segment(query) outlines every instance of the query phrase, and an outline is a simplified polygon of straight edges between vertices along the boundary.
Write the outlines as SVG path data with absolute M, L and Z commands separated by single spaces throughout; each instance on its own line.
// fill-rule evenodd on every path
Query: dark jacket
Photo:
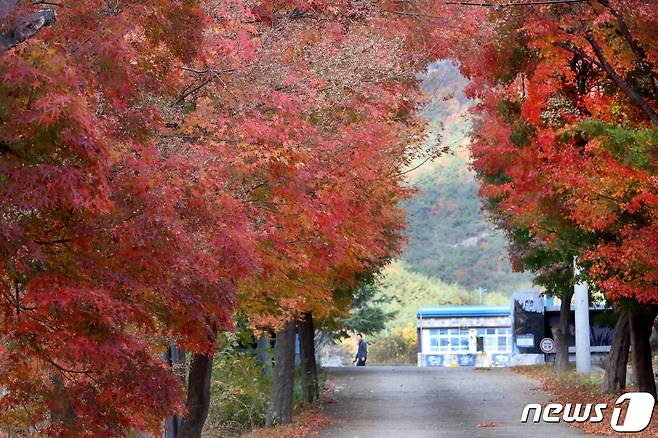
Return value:
M 356 354 L 356 359 L 363 358 L 367 358 L 367 342 L 363 340 L 361 340 L 358 345 L 358 350 Z

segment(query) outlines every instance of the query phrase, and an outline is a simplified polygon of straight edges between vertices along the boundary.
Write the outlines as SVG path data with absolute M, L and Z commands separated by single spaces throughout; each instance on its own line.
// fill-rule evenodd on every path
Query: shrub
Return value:
M 219 340 L 220 348 L 214 358 L 211 382 L 211 398 L 208 417 L 204 428 L 203 437 L 238 437 L 249 431 L 263 426 L 265 422 L 271 384 L 271 368 L 263 366 L 262 362 L 258 360 L 255 348 L 244 348 L 244 344 L 253 344 L 253 336 L 249 333 L 221 333 Z M 294 401 L 295 407 L 302 404 L 300 373 L 298 366 L 295 371 Z M 324 387 L 323 377 L 320 373 L 320 388 Z
M 385 364 L 416 364 L 418 351 L 417 346 L 417 335 L 415 326 L 411 323 L 401 328 L 394 328 L 388 333 L 373 339 L 369 346 L 369 362 Z
M 270 375 L 257 360 L 255 352 L 251 350 L 241 351 L 236 336 L 231 334 L 225 334 L 222 343 L 222 347 L 215 357 L 211 385 L 211 400 L 208 418 L 204 430 L 203 437 L 236 437 L 254 428 L 262 426 L 265 422 L 265 418 L 269 397 L 269 391 L 271 383 Z

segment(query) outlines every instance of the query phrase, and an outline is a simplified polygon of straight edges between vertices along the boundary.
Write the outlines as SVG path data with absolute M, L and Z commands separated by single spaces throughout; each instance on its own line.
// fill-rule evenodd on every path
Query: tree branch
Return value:
M 537 1 L 532 1 L 516 2 L 504 3 L 498 4 L 490 2 L 480 2 L 458 1 L 451 1 L 445 2 L 445 4 L 456 5 L 476 6 L 487 7 L 494 7 L 498 8 L 511 7 L 530 6 L 545 5 L 559 4 L 580 3 L 588 0 L 539 0 Z
M 619 31 L 626 41 L 638 61 L 639 66 L 642 72 L 646 74 L 651 82 L 654 95 L 654 99 L 658 99 L 658 82 L 653 64 L 649 60 L 644 49 L 633 36 L 622 14 L 611 6 L 608 0 L 597 0 L 600 4 L 607 8 L 610 12 L 617 20 Z
M 0 34 L 0 56 L 12 48 L 32 37 L 42 28 L 50 25 L 56 22 L 56 15 L 54 10 L 49 9 L 45 9 L 33 13 L 22 19 L 18 23 L 8 30 Z M 0 24 L 5 21 L 10 12 L 9 8 L 13 9 L 12 2 L 3 2 L 0 6 Z
M 386 12 L 402 16 L 418 17 L 427 18 L 434 18 L 438 19 L 445 18 L 437 15 L 425 14 L 421 13 L 417 13 L 398 11 L 388 11 Z
M 593 50 L 603 69 L 611 80 L 627 95 L 631 102 L 646 113 L 654 126 L 658 126 L 658 114 L 644 98 L 629 84 L 619 75 L 605 57 L 602 49 L 591 33 L 588 30 L 585 34 L 585 38 L 589 43 Z
M 604 68 L 601 63 L 591 57 L 580 49 L 570 44 L 566 43 L 555 43 L 556 46 L 564 49 L 570 52 L 575 54 L 580 57 L 584 60 L 602 69 Z
M 173 107 L 181 103 L 185 98 L 194 93 L 198 91 L 212 81 L 213 76 L 209 75 L 207 78 L 202 81 L 196 86 L 190 89 L 190 86 L 186 87 L 184 91 L 169 105 Z
M 250 193 L 257 189 L 266 185 L 270 182 L 266 180 L 261 182 L 246 190 L 245 193 L 246 194 Z
M 42 245 L 64 244 L 69 242 L 73 239 L 67 238 L 61 238 L 63 239 L 58 239 L 49 241 L 41 240 L 34 240 L 35 243 L 41 245 Z

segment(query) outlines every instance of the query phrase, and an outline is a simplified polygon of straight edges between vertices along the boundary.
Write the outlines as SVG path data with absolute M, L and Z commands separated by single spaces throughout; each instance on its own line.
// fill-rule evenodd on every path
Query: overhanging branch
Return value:
M 564 49 L 570 52 L 575 54 L 584 60 L 602 69 L 604 68 L 601 63 L 594 59 L 590 56 L 580 49 L 570 44 L 566 43 L 555 43 L 556 46 Z
M 627 82 L 621 77 L 605 57 L 603 50 L 590 31 L 585 33 L 585 38 L 592 48 L 603 69 L 609 77 L 629 99 L 632 103 L 643 111 L 650 119 L 654 126 L 658 126 L 658 114 L 644 98 Z
M 32 37 L 42 28 L 50 25 L 56 22 L 56 15 L 54 10 L 49 9 L 45 9 L 33 13 L 22 19 L 18 23 L 8 30 L 0 34 L 0 55 L 12 48 Z

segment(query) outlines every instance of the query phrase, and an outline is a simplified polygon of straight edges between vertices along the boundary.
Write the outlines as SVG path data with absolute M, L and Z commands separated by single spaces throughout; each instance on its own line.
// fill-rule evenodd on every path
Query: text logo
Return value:
M 532 422 L 537 423 L 541 421 L 548 423 L 557 423 L 561 421 L 568 423 L 576 422 L 581 423 L 587 422 L 596 423 L 604 421 L 604 413 L 608 408 L 608 403 L 590 404 L 592 403 L 583 404 L 579 403 L 571 404 L 550 403 L 543 407 L 539 404 L 529 404 L 524 407 L 521 419 L 522 423 Z M 655 400 L 651 394 L 640 392 L 622 394 L 616 401 L 612 413 L 610 426 L 615 432 L 639 432 L 645 429 L 651 421 Z M 622 424 L 620 424 L 624 404 L 627 404 L 625 417 Z

